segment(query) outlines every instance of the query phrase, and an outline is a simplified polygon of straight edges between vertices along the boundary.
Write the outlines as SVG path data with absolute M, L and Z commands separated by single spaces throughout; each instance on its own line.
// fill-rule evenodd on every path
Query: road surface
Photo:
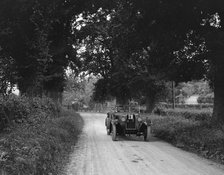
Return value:
M 105 114 L 91 113 L 80 113 L 84 119 L 85 123 L 84 129 L 78 143 L 74 148 L 74 152 L 71 156 L 69 165 L 66 168 L 66 174 L 69 175 L 224 175 L 224 167 L 213 162 L 203 159 L 192 153 L 186 152 L 158 139 L 153 138 L 148 142 L 144 142 L 142 137 L 135 137 L 119 138 L 118 141 L 112 142 L 111 136 L 107 136 L 104 121 L 106 116 Z

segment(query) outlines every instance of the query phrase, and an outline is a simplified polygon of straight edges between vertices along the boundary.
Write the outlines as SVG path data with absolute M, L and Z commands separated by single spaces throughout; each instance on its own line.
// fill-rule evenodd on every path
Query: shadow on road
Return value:
M 151 137 L 149 141 L 144 141 L 144 140 L 143 136 L 134 136 L 130 135 L 132 136 L 117 136 L 117 141 L 130 141 L 143 142 L 147 142 L 145 143 L 150 142 L 157 142 L 161 140 L 155 137 Z

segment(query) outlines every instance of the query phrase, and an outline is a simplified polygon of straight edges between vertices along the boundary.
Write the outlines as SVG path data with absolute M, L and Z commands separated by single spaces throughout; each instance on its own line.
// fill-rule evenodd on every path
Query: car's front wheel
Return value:
M 110 135 L 111 131 L 111 127 L 110 125 L 108 129 L 107 127 L 107 135 Z
M 112 140 L 115 141 L 116 141 L 117 133 L 116 125 L 114 123 L 112 126 Z
M 149 140 L 151 136 L 151 126 L 147 126 L 144 131 L 144 141 L 149 141 Z

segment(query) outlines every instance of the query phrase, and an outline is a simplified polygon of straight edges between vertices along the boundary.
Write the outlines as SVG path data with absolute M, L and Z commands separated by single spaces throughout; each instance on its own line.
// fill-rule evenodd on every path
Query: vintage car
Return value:
M 123 136 L 130 135 L 142 136 L 144 137 L 144 141 L 148 141 L 151 135 L 151 121 L 145 117 L 141 116 L 139 112 L 137 112 L 135 108 L 128 106 L 117 106 L 116 105 L 115 110 L 107 113 L 107 118 L 106 116 L 105 122 L 107 133 L 108 135 L 112 134 L 112 139 L 113 141 L 117 140 L 117 136 L 119 135 Z

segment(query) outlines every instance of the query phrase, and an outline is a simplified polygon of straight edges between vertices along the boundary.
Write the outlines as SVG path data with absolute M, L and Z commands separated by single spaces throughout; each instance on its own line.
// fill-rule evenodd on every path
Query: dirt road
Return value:
M 131 137 L 123 138 L 119 138 L 119 141 L 112 142 L 111 136 L 107 136 L 104 121 L 106 116 L 105 114 L 89 113 L 81 113 L 85 121 L 85 125 L 83 133 L 80 137 L 79 141 L 75 148 L 73 155 L 71 155 L 70 163 L 67 167 L 66 174 L 69 175 L 224 175 L 224 167 L 199 157 L 193 154 L 186 152 L 174 147 L 171 145 L 155 138 L 152 138 L 150 142 L 144 142 L 142 138 Z

